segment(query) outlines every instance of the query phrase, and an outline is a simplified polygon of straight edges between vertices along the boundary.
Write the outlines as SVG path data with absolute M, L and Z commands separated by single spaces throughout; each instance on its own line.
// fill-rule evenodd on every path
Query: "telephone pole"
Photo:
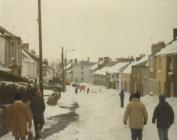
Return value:
M 64 93 L 65 89 L 65 76 L 64 71 L 65 73 L 64 68 L 64 54 L 63 45 L 62 48 L 62 52 L 61 56 L 62 60 L 62 90 Z
M 40 90 L 42 93 L 43 96 L 43 73 L 42 62 L 43 64 L 42 59 L 43 61 L 42 52 L 42 24 L 41 9 L 41 0 L 38 0 L 38 23 L 39 37 L 39 84 Z

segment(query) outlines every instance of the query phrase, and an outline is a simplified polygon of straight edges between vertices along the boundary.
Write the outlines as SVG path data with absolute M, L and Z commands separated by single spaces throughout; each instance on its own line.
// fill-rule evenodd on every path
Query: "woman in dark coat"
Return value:
M 125 94 L 124 96 L 124 90 L 122 89 L 119 95 L 120 96 L 121 106 L 123 109 L 124 105 L 124 98 Z

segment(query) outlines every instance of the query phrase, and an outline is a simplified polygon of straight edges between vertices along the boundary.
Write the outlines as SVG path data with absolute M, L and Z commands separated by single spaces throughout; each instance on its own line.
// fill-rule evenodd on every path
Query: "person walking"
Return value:
M 124 95 L 124 91 L 123 88 L 119 94 L 121 103 L 121 108 L 125 107 L 124 106 L 124 99 L 125 93 Z
M 88 87 L 87 90 L 87 94 L 88 94 L 90 89 Z
M 131 136 L 132 140 L 142 140 L 142 133 L 144 125 L 147 124 L 148 116 L 148 114 L 145 106 L 142 102 L 141 104 L 140 97 L 140 96 L 137 92 L 136 94 L 133 94 L 133 97 L 131 103 L 130 101 L 126 108 L 124 115 L 123 122 L 126 126 L 128 118 L 129 120 L 129 127 L 131 131 Z
M 168 103 L 168 101 L 167 103 L 164 95 L 160 95 L 162 96 L 159 96 L 159 104 L 155 107 L 152 119 L 152 123 L 155 124 L 155 122 L 157 122 L 156 124 L 158 132 L 159 138 L 161 140 L 168 140 L 168 132 L 170 127 L 174 122 L 174 112 L 172 108 Z
M 32 111 L 33 116 L 33 120 L 35 129 L 35 138 L 39 138 L 41 137 L 40 133 L 41 135 L 41 131 L 45 122 L 44 119 L 45 104 L 43 99 L 42 96 L 42 95 L 39 89 L 38 89 L 34 95 L 34 96 L 31 100 L 30 107 Z
M 78 88 L 76 86 L 75 91 L 76 96 L 78 92 Z
M 14 103 L 9 106 L 7 110 L 7 125 L 8 129 L 12 131 L 12 134 L 15 138 L 15 140 L 26 140 L 26 136 L 31 128 L 32 124 L 32 116 L 29 108 L 22 100 L 22 98 L 20 94 L 18 93 L 19 94 L 15 94 L 14 99 L 15 99 Z

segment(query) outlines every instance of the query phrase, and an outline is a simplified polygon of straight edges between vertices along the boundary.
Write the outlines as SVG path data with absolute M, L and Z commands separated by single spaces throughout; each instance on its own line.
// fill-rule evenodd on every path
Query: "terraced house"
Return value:
M 0 26 L 0 30 L 1 44 L 0 42 L 1 47 L 0 47 L 2 50 L 1 54 L 4 54 L 2 55 L 1 55 L 1 59 L 2 63 L 8 67 L 12 70 L 12 74 L 17 76 L 21 76 L 22 65 L 21 52 L 21 47 L 22 41 L 20 37 L 15 35 L 12 33 L 11 33 L 4 28 Z

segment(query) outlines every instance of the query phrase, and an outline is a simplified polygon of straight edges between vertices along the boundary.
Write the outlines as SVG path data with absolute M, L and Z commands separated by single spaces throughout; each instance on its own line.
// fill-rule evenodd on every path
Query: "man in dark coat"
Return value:
M 171 125 L 173 124 L 174 120 L 174 112 L 171 106 L 166 102 L 165 98 L 166 97 L 162 95 L 160 96 L 159 97 L 159 103 L 156 107 L 153 114 L 152 123 L 155 123 L 157 120 L 157 125 L 158 133 L 160 140 L 168 140 L 168 131 Z
M 39 89 L 31 100 L 30 106 L 32 111 L 33 116 L 33 120 L 35 128 L 35 137 L 38 138 L 40 137 L 40 133 L 42 128 L 43 128 L 44 122 L 44 118 L 45 104 L 40 91 Z
M 77 86 L 75 89 L 75 94 L 77 94 L 78 90 Z
M 119 95 L 120 96 L 121 106 L 123 109 L 124 105 L 124 98 L 125 94 L 124 96 L 124 90 L 122 89 Z

